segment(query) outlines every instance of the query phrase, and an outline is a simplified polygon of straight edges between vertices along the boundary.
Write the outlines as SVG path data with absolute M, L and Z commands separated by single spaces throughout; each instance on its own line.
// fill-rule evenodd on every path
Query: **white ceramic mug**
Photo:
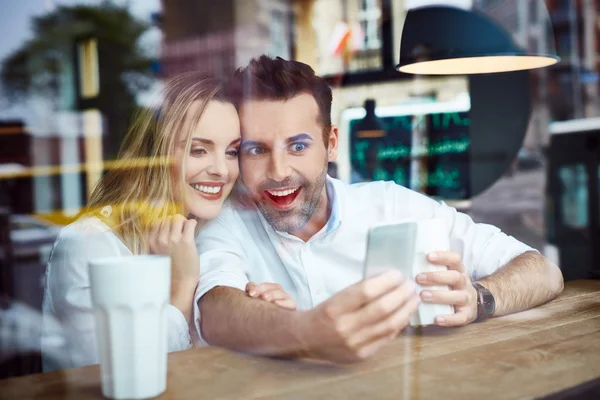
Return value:
M 115 399 L 140 399 L 158 396 L 166 390 L 167 362 L 167 331 L 165 311 L 170 299 L 170 258 L 166 256 L 147 255 L 103 258 L 90 261 L 89 265 L 92 299 L 96 324 L 96 333 L 100 362 L 102 381 L 102 392 L 104 396 Z
M 413 253 L 414 255 L 412 264 L 405 274 L 414 280 L 419 273 L 439 271 L 445 271 L 448 267 L 432 264 L 427 259 L 427 255 L 432 252 L 441 251 L 450 251 L 450 246 L 448 232 L 444 219 L 429 219 L 412 222 L 416 225 L 416 238 Z M 421 302 L 417 311 L 411 318 L 410 324 L 414 326 L 429 325 L 434 324 L 434 320 L 436 316 L 450 314 L 454 314 L 454 307 L 450 305 L 437 304 Z M 423 290 L 450 290 L 449 286 L 425 286 L 417 285 L 417 292 L 419 293 Z

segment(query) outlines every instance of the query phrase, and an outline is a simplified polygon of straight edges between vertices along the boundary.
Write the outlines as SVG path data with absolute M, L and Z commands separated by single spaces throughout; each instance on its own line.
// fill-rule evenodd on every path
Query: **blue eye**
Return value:
M 290 146 L 292 152 L 301 152 L 305 150 L 308 146 L 307 144 L 303 143 L 295 143 Z
M 253 148 L 248 148 L 246 151 L 246 153 L 252 156 L 256 156 L 264 154 L 264 149 L 260 147 L 251 147 Z

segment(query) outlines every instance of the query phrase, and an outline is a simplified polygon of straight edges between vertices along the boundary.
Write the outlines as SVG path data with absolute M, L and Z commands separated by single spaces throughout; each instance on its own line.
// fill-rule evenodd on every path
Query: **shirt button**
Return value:
M 319 289 L 315 291 L 317 292 L 316 293 L 317 295 L 321 295 L 321 290 Z

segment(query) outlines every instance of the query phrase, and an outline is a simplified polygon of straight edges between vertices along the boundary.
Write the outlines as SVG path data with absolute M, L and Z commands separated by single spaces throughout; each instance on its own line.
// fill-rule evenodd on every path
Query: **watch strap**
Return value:
M 477 300 L 478 320 L 484 320 L 491 317 L 495 310 L 495 300 L 493 294 L 485 287 L 481 284 L 477 282 L 472 282 L 473 285 L 477 292 Z

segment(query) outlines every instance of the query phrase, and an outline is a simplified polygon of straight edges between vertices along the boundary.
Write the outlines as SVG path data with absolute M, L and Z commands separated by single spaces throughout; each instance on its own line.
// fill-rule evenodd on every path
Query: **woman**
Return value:
M 57 340 L 64 338 L 65 368 L 99 363 L 96 347 L 88 270 L 88 260 L 101 257 L 138 254 L 170 254 L 172 261 L 171 304 L 167 310 L 169 325 L 168 351 L 187 349 L 192 345 L 188 327 L 192 316 L 192 303 L 200 272 L 199 259 L 194 239 L 202 224 L 218 215 L 238 176 L 238 148 L 240 141 L 240 130 L 237 112 L 225 95 L 225 90 L 219 81 L 204 78 L 195 73 L 187 73 L 167 82 L 160 111 L 141 113 L 123 142 L 118 164 L 102 178 L 91 195 L 89 203 L 77 221 L 64 228 L 56 241 L 47 266 L 43 309 L 44 315 L 42 355 L 56 354 Z M 281 307 L 295 309 L 295 303 L 278 285 L 266 284 L 248 287 Z M 52 324 L 57 318 L 62 328 L 62 335 L 57 336 Z M 44 370 L 51 369 L 50 365 L 44 356 Z

